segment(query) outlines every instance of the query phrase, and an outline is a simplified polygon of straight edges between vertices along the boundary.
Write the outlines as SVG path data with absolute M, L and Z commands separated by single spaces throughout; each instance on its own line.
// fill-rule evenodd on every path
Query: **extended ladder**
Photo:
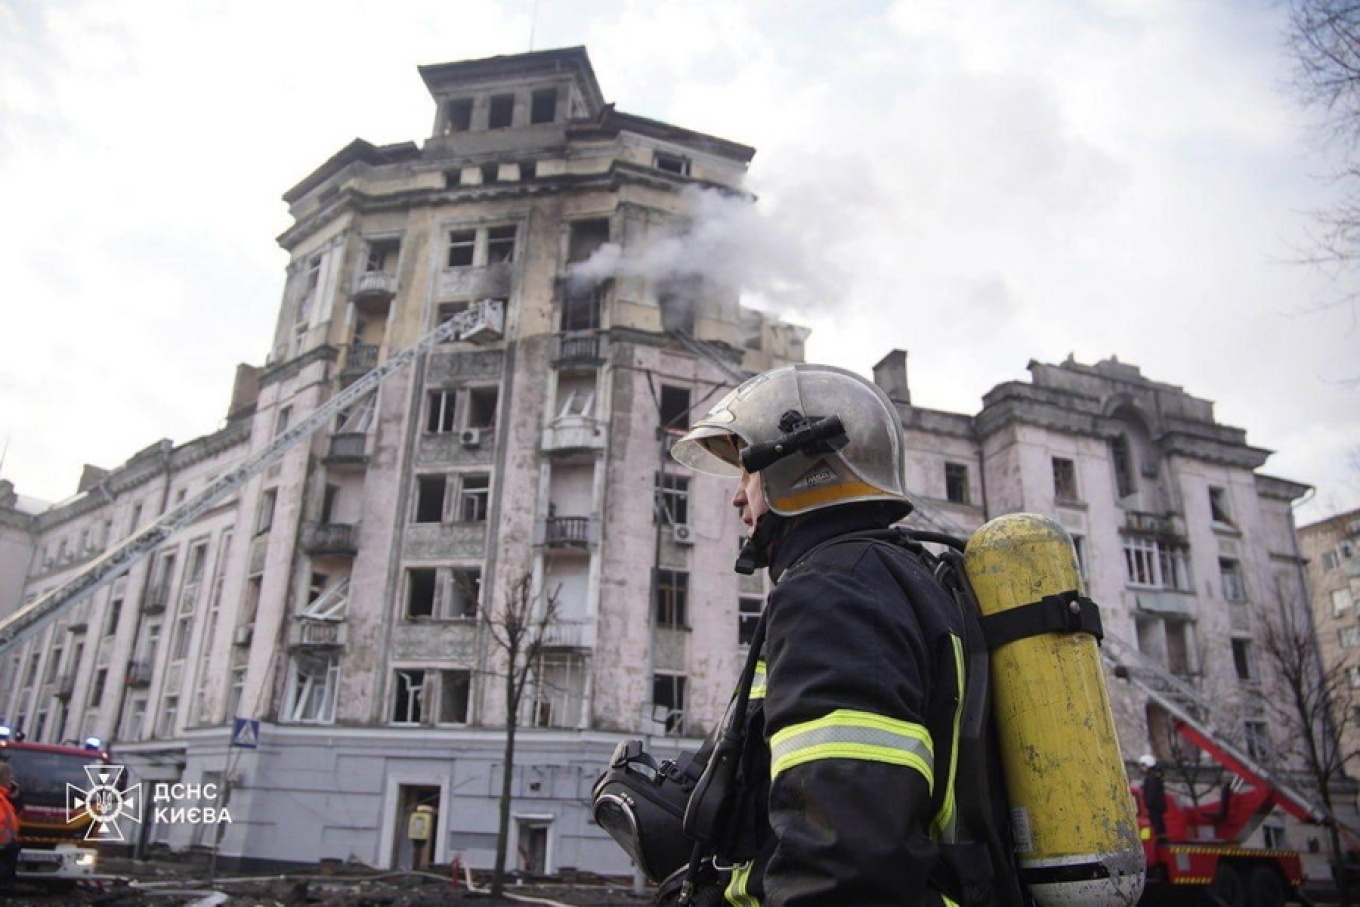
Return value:
M 1116 677 L 1131 683 L 1175 718 L 1189 727 L 1199 739 L 1198 743 L 1230 770 L 1245 777 L 1256 776 L 1275 793 L 1281 807 L 1301 821 L 1322 825 L 1332 825 L 1360 841 L 1360 831 L 1342 823 L 1311 795 L 1284 780 L 1283 768 L 1266 747 L 1252 746 L 1247 737 L 1247 729 L 1241 719 L 1204 696 L 1187 682 L 1116 637 L 1106 633 L 1101 644 L 1101 656 Z
M 273 439 L 265 448 L 236 465 L 213 481 L 197 495 L 164 514 L 160 519 L 117 545 L 67 581 L 0 622 L 0 654 L 37 630 L 43 623 L 126 572 L 169 538 L 283 456 L 285 452 L 329 422 L 333 417 L 371 393 L 384 380 L 436 344 L 458 340 L 481 344 L 499 339 L 504 334 L 504 310 L 502 301 L 489 299 L 478 302 L 444 322 L 383 363 L 371 370 Z

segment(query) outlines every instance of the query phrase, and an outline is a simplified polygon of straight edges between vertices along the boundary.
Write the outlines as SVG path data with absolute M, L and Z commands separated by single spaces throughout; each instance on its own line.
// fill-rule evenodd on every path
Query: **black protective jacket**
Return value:
M 757 856 L 737 868 L 726 893 L 728 903 L 745 907 L 881 907 L 943 903 L 928 881 L 937 861 L 937 840 L 950 840 L 953 812 L 953 774 L 962 683 L 962 632 L 957 604 L 917 557 L 899 547 L 854 535 L 886 527 L 897 514 L 884 507 L 860 505 L 819 512 L 793 522 L 777 543 L 769 570 L 778 584 L 768 599 L 764 668 L 753 686 L 741 772 L 748 795 L 743 824 Z

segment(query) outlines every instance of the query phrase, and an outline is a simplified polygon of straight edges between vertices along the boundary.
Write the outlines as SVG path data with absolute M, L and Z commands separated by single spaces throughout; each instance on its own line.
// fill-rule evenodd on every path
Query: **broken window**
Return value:
M 515 99 L 514 95 L 495 95 L 490 98 L 488 122 L 488 128 L 493 129 L 512 127 Z
M 526 162 L 520 162 L 519 167 L 519 176 L 520 180 L 531 180 L 536 178 L 537 174 L 537 167 L 536 162 L 530 161 Z
M 334 722 L 339 669 L 338 660 L 335 656 L 322 656 L 300 653 L 293 656 L 280 719 L 291 722 L 328 724 Z
M 1183 591 L 1193 591 L 1190 581 L 1188 563 L 1188 550 L 1184 547 L 1145 537 L 1126 537 L 1123 545 L 1126 563 L 1126 579 L 1129 585 Z
M 587 665 L 584 657 L 575 653 L 554 653 L 543 653 L 535 664 L 532 679 L 532 698 L 529 704 L 527 723 L 537 727 L 575 728 L 582 723 L 587 673 Z
M 655 503 L 655 520 L 665 525 L 688 524 L 689 477 L 661 472 L 656 474 Z
M 495 428 L 498 396 L 498 387 L 472 387 L 468 392 L 468 410 L 467 427 L 489 430 Z
M 255 526 L 255 534 L 259 535 L 269 532 L 272 526 L 277 498 L 277 489 L 271 488 L 263 492 L 260 503 Z
M 1112 464 L 1114 472 L 1117 496 L 1122 498 L 1133 494 L 1137 490 L 1134 477 L 1131 448 L 1127 435 L 1121 434 L 1109 440 L 1109 446 Z
M 751 596 L 741 596 L 738 602 L 738 643 L 742 646 L 749 646 L 753 640 L 757 624 L 763 609 L 763 598 Z
M 1055 499 L 1059 501 L 1079 501 L 1075 463 L 1072 459 L 1057 457 L 1052 457 L 1052 469 Z
M 437 583 L 437 571 L 433 568 L 413 568 L 408 570 L 406 610 L 406 618 L 433 617 L 435 610 Z
M 968 504 L 970 499 L 969 492 L 968 467 L 964 464 L 946 462 L 945 469 L 946 500 L 953 503 Z
M 427 432 L 434 434 L 444 434 L 453 432 L 455 428 L 455 420 L 457 391 L 450 389 L 429 392 L 428 396 L 429 406 L 427 417 Z
M 659 170 L 683 176 L 688 176 L 690 168 L 688 159 L 682 156 L 658 151 L 654 157 L 654 167 Z
M 662 428 L 666 431 L 674 433 L 682 433 L 687 430 L 689 423 L 689 413 L 691 405 L 691 392 L 689 388 L 662 385 L 659 400 L 659 412 Z
M 488 163 L 480 166 L 481 184 L 491 184 L 499 181 L 499 165 L 495 163 Z
M 1076 556 L 1078 573 L 1080 577 L 1084 579 L 1088 578 L 1088 573 L 1086 559 L 1086 548 L 1084 536 L 1074 534 L 1070 536 Z
M 610 239 L 610 222 L 608 218 L 593 218 L 584 220 L 572 221 L 569 226 L 568 249 L 568 264 L 586 261 L 598 251 Z
M 288 430 L 291 418 L 291 407 L 285 406 L 278 410 L 275 421 L 274 432 L 275 439 Z
M 462 184 L 462 171 L 460 167 L 459 169 L 444 171 L 444 185 L 446 189 L 458 187 Z
M 664 723 L 664 733 L 678 735 L 684 732 L 686 679 L 685 675 L 656 673 L 653 680 L 653 720 Z
M 442 521 L 447 480 L 445 475 L 418 476 L 414 521 L 418 523 L 437 523 Z
M 1208 490 L 1211 518 L 1212 522 L 1230 527 L 1234 525 L 1229 507 L 1227 488 L 1210 486 Z
M 445 107 L 446 115 L 446 132 L 459 132 L 468 131 L 471 127 L 473 107 L 473 100 L 465 98 L 448 101 Z
M 489 475 L 465 475 L 462 480 L 458 512 L 460 520 L 466 522 L 484 522 L 488 519 Z
M 1223 598 L 1231 602 L 1245 602 L 1247 598 L 1243 569 L 1240 561 L 1229 558 L 1219 558 L 1219 565 Z
M 116 588 L 110 601 L 106 614 L 106 620 L 104 631 L 104 636 L 112 636 L 116 634 L 121 617 L 124 592 L 120 589 Z
M 105 668 L 101 668 L 96 671 L 93 679 L 90 693 L 88 697 L 87 706 L 92 707 L 99 706 L 102 704 L 107 678 L 108 670 Z M 34 667 L 36 668 L 36 655 Z
M 469 722 L 469 716 L 471 673 L 465 670 L 441 670 L 439 674 L 438 722 L 442 724 L 465 724 Z
M 530 117 L 530 124 L 550 123 L 556 120 L 557 97 L 557 88 L 552 88 L 535 90 L 531 94 Z
M 464 267 L 473 265 L 476 242 L 476 230 L 455 230 L 450 232 L 447 262 L 447 267 Z
M 694 275 L 667 277 L 658 283 L 657 296 L 664 331 L 691 334 L 695 332 L 696 318 L 704 287 L 703 279 Z
M 604 284 L 569 278 L 562 282 L 562 301 L 561 330 L 565 332 L 597 330 L 601 324 L 601 314 L 605 289 Z
M 400 249 L 400 239 L 378 239 L 369 241 L 367 255 L 364 268 L 365 272 L 395 272 Z
M 517 227 L 512 224 L 488 228 L 487 233 L 487 264 L 493 264 L 513 261 L 515 252 Z
M 477 568 L 460 568 L 451 571 L 449 606 L 447 617 L 456 619 L 477 617 L 481 586 L 481 571 Z
M 1248 753 L 1254 759 L 1261 761 L 1268 761 L 1272 754 L 1272 750 L 1267 723 L 1259 720 L 1244 721 L 1244 729 Z
M 1231 646 L 1234 665 L 1238 679 L 1247 682 L 1256 681 L 1256 675 L 1251 640 L 1244 638 L 1232 638 Z
M 394 671 L 394 696 L 391 722 L 395 724 L 419 724 L 423 717 L 425 671 L 412 669 L 400 670 Z
M 469 302 L 465 300 L 459 301 L 447 302 L 438 304 L 436 311 L 437 324 L 441 325 L 446 323 L 469 309 Z
M 688 574 L 681 571 L 657 570 L 657 605 L 656 622 L 658 627 L 674 629 L 684 629 L 687 624 L 687 608 Z

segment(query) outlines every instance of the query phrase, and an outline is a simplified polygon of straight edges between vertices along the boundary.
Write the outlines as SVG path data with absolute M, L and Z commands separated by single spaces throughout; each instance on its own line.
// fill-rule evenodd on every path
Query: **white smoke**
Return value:
M 746 197 L 699 187 L 687 187 L 681 192 L 685 211 L 674 232 L 625 248 L 615 243 L 605 243 L 586 260 L 569 268 L 568 280 L 593 283 L 608 278 L 642 278 L 656 286 L 689 282 L 741 294 L 742 301 L 760 308 L 788 312 L 807 312 L 836 303 L 847 284 L 818 254 L 808 248 L 808 240 Z

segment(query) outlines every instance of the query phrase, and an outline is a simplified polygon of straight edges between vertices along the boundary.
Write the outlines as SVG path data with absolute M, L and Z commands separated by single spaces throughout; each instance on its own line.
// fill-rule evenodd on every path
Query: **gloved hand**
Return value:
M 722 907 L 725 903 L 724 893 L 730 879 L 730 872 L 715 870 L 711 861 L 706 859 L 700 865 L 691 897 L 686 907 Z M 677 870 L 663 880 L 659 886 L 653 901 L 654 907 L 679 907 L 682 886 L 689 867 L 685 866 Z

